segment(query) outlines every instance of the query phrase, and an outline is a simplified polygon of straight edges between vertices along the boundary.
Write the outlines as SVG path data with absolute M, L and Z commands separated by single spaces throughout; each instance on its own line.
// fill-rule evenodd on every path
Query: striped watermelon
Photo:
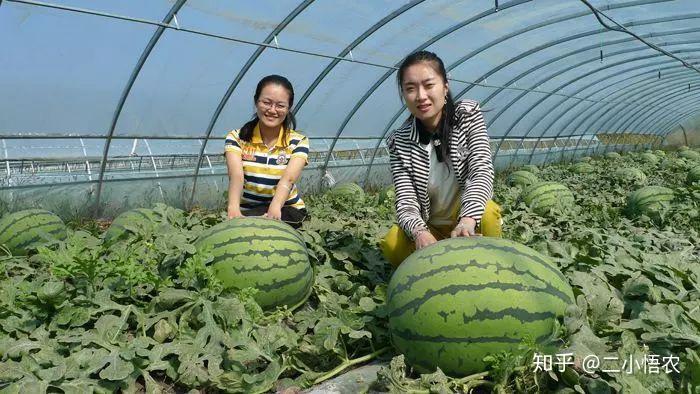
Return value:
M 137 208 L 125 212 L 117 216 L 103 235 L 104 243 L 106 244 L 110 244 L 120 239 L 123 239 L 129 236 L 131 232 L 127 227 L 138 228 L 145 226 L 153 226 L 160 217 L 161 216 L 152 209 L 144 208 Z
M 55 240 L 64 240 L 67 236 L 67 230 L 63 221 L 56 215 L 49 211 L 41 209 L 29 209 L 5 215 L 0 221 L 0 245 L 4 245 L 13 255 L 26 255 L 30 250 L 39 246 Z
M 687 163 L 686 159 L 669 157 L 670 158 L 665 158 L 661 164 L 662 168 L 663 168 L 675 171 L 687 169 Z
M 687 177 L 687 183 L 691 184 L 696 182 L 700 182 L 700 166 L 697 166 L 689 170 Z
M 249 287 L 257 288 L 258 292 L 255 296 L 256 301 L 265 309 L 283 305 L 292 306 L 305 300 L 311 290 L 314 280 L 314 273 L 303 238 L 290 226 L 280 221 L 258 217 L 247 217 L 228 220 L 206 230 L 195 243 L 198 252 L 209 251 L 213 257 L 213 269 L 216 276 L 223 284 L 225 288 L 238 290 Z
M 631 216 L 636 216 L 640 214 L 644 214 L 648 216 L 656 214 L 661 209 L 672 201 L 674 197 L 673 190 L 660 186 L 646 186 L 630 193 L 627 200 L 627 213 Z
M 686 159 L 696 161 L 700 161 L 700 153 L 696 152 L 692 150 L 685 150 L 678 153 L 678 156 Z
M 585 156 L 578 158 L 578 162 L 583 162 L 587 163 L 592 161 L 592 158 L 589 156 Z
M 662 150 L 654 150 L 653 153 L 656 154 L 656 155 L 661 157 L 666 156 L 666 152 Z
M 617 159 L 621 158 L 621 155 L 617 152 L 607 152 L 605 155 L 606 158 L 609 159 Z
M 571 207 L 574 202 L 574 197 L 571 191 L 565 185 L 555 182 L 541 182 L 529 186 L 523 191 L 522 198 L 526 205 L 536 213 L 541 215 L 545 215 L 552 209 L 556 208 L 563 210 Z
M 659 157 L 653 154 L 654 153 L 648 153 L 646 152 L 639 155 L 640 160 L 645 163 L 652 164 L 656 164 L 660 161 Z
M 684 145 L 685 146 L 680 146 L 678 149 L 679 153 L 681 151 L 686 151 L 690 149 L 689 147 Z
M 577 174 L 584 174 L 591 173 L 595 171 L 595 168 L 590 164 L 585 162 L 581 162 L 581 163 L 574 164 L 571 168 L 572 172 L 576 173 Z
M 528 186 L 534 183 L 539 182 L 537 176 L 531 172 L 522 170 L 513 172 L 509 175 L 507 179 L 507 183 L 512 186 Z
M 528 164 L 527 165 L 523 165 L 520 170 L 530 172 L 534 174 L 538 174 L 540 171 L 539 167 L 535 166 L 537 165 Z
M 622 183 L 626 183 L 642 185 L 642 184 L 646 183 L 647 178 L 643 171 L 637 168 L 633 167 L 624 167 L 616 170 L 613 175 L 616 179 Z
M 340 197 L 350 199 L 354 201 L 360 201 L 364 200 L 364 191 L 361 186 L 355 183 L 349 182 L 335 185 L 332 189 L 332 194 Z
M 529 247 L 502 238 L 480 237 L 464 238 L 460 237 L 443 240 L 415 252 L 404 261 L 392 275 L 387 291 L 387 302 L 391 342 L 419 372 L 432 372 L 438 367 L 450 376 L 463 376 L 485 370 L 483 359 L 487 354 L 503 352 L 517 353 L 518 347 L 525 338 L 533 339 L 542 345 L 547 352 L 555 352 L 554 347 L 546 343 L 553 332 L 555 320 L 563 315 L 567 306 L 574 303 L 573 292 L 566 279 L 553 262 Z

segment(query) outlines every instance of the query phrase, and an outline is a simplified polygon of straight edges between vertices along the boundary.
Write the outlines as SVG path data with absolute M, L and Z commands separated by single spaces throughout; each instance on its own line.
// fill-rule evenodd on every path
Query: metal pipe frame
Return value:
M 62 135 L 40 134 L 27 135 L 15 134 L 7 134 L 3 135 L 0 135 L 0 139 L 4 138 L 7 139 L 77 139 L 106 139 L 105 135 Z M 114 135 L 111 140 L 116 140 L 125 139 L 123 140 L 138 139 L 165 140 L 203 140 L 205 137 L 189 136 L 164 136 L 120 135 L 118 136 Z M 381 139 L 381 137 L 363 136 L 341 136 L 337 139 L 346 140 L 374 140 Z M 310 136 L 306 138 L 313 140 L 328 139 L 333 137 L 327 136 Z M 220 140 L 220 137 L 214 136 L 209 136 L 208 140 Z
M 533 72 L 550 64 L 563 59 L 569 56 L 571 56 L 593 49 L 597 49 L 603 46 L 615 45 L 621 43 L 630 42 L 634 39 L 623 39 L 621 40 L 611 41 L 601 44 L 592 45 L 558 56 L 527 70 L 506 83 L 506 87 L 514 83 Z M 683 34 L 694 32 L 700 32 L 700 29 L 683 29 L 685 30 L 680 30 L 664 32 L 653 32 L 654 37 L 670 35 Z M 487 97 L 482 103 L 487 103 L 494 97 L 503 91 L 504 89 L 500 88 Z M 551 46 L 554 42 L 546 44 L 547 47 Z M 652 36 L 652 33 L 642 35 L 645 36 Z M 607 102 L 603 100 L 602 103 Z
M 668 92 L 661 98 L 665 98 L 670 95 L 671 97 L 686 96 L 689 92 L 685 91 L 685 87 L 683 87 L 683 91 L 676 94 L 668 91 L 678 88 L 678 85 L 672 85 L 658 91 L 661 92 Z M 628 116 L 628 121 L 623 122 L 612 134 L 623 134 L 625 129 L 629 129 L 637 119 Z M 650 128 L 654 123 L 654 119 L 647 121 L 654 112 L 648 112 L 650 113 L 643 117 L 643 121 L 638 123 L 638 127 L 642 128 L 642 126 Z M 662 116 L 655 122 L 658 124 L 665 121 L 669 116 Z M 630 113 L 635 115 L 640 112 L 638 110 L 635 112 Z M 660 135 L 661 131 L 657 131 L 654 135 Z M 609 145 L 604 150 L 603 154 L 607 152 Z M 638 145 L 637 143 L 633 149 L 636 149 Z M 684 117 L 685 117 L 685 114 L 680 114 Z M 654 99 L 658 99 L 657 95 Z M 655 125 L 654 128 L 659 127 Z
M 142 24 L 176 30 L 180 32 L 188 33 L 205 37 L 219 39 L 226 41 L 263 47 L 293 53 L 329 59 L 336 59 L 335 56 L 314 52 L 283 47 L 274 44 L 264 43 L 211 33 L 204 31 L 190 29 L 178 26 L 174 27 L 171 25 L 144 19 L 135 18 L 102 12 L 86 9 L 64 6 L 36 1 L 30 0 L 5 0 L 10 2 L 54 9 L 96 16 Z M 358 60 L 343 58 L 339 60 L 387 69 L 392 67 L 381 64 Z M 668 2 L 674 0 L 664 0 Z
M 426 0 L 413 0 L 389 14 L 376 23 L 360 35 L 350 44 L 337 55 L 338 58 L 344 58 L 355 48 L 367 38 L 388 23 L 392 21 L 399 16 L 419 4 Z M 295 116 L 311 94 L 321 82 L 334 68 L 340 61 L 339 59 L 333 59 L 316 78 L 303 94 L 301 98 L 297 103 L 292 111 Z
M 531 31 L 541 27 L 543 27 L 589 15 L 589 12 L 580 12 L 557 18 L 534 25 L 531 25 L 526 28 L 519 30 L 504 36 L 487 44 L 465 56 L 459 61 L 450 66 L 453 68 L 466 61 L 469 57 L 477 54 L 482 51 L 509 39 Z M 667 0 L 645 0 L 643 1 L 634 1 L 626 3 L 605 6 L 603 10 L 609 10 L 613 9 L 637 6 L 637 5 L 650 4 L 661 2 L 665 2 Z M 382 141 L 392 125 L 404 111 L 402 107 L 388 123 L 382 134 Z M 376 90 L 383 79 L 376 83 L 370 89 L 359 101 L 362 102 L 372 93 Z M 373 158 L 371 158 L 363 184 L 367 182 L 373 162 Z M 349 113 L 348 117 L 352 117 L 360 105 L 356 105 L 354 110 Z M 377 147 L 381 144 L 381 140 L 377 143 Z M 597 31 L 602 31 L 605 29 L 600 29 Z M 419 50 L 424 48 L 420 48 L 416 50 Z
M 587 155 L 590 149 L 590 147 L 584 151 L 584 155 Z M 666 115 L 669 116 L 673 116 L 673 113 L 670 113 Z M 595 134 L 589 133 L 585 135 L 593 135 Z M 685 116 L 685 114 L 682 114 L 678 116 Z M 579 148 L 578 147 L 578 142 L 577 145 L 575 149 Z M 676 112 L 678 112 L 677 110 Z M 580 144 L 580 141 L 579 142 Z
M 220 115 L 229 99 L 236 88 L 248 71 L 266 48 L 265 46 L 258 46 L 255 51 L 246 62 L 242 69 L 238 73 L 223 96 L 213 114 L 206 129 L 204 141 L 200 149 L 198 163 L 195 169 L 195 175 L 192 186 L 192 191 L 190 197 L 185 206 L 187 208 L 191 207 L 195 197 L 197 182 L 197 177 L 202 162 L 205 149 L 215 125 Z M 305 0 L 300 4 L 289 14 L 269 33 L 264 42 L 269 45 L 282 30 L 315 0 Z
M 567 123 L 561 128 L 564 130 L 570 129 L 571 124 L 577 121 L 577 119 L 582 118 L 573 128 L 573 130 L 579 130 L 586 121 L 590 121 L 590 119 L 594 119 L 593 122 L 606 114 L 619 104 L 614 104 L 611 106 L 600 106 L 596 108 L 594 106 L 586 108 L 579 112 Z M 596 93 L 600 93 L 606 89 L 620 82 L 624 82 L 628 80 L 647 75 L 651 71 L 645 71 L 645 72 L 637 74 L 633 76 L 614 83 L 599 91 Z M 653 70 L 656 71 L 666 71 L 678 68 L 677 64 Z M 626 86 L 628 88 L 638 83 L 645 82 L 642 80 Z M 611 94 L 617 94 L 624 90 L 621 89 Z M 670 74 L 674 76 L 679 73 L 675 71 Z M 655 71 L 652 78 L 657 79 Z M 604 111 L 601 115 L 595 115 L 600 113 L 603 109 Z M 572 107 L 569 112 L 574 108 Z
M 660 131 L 655 132 L 650 129 L 635 134 L 642 136 L 654 136 L 658 138 L 664 133 Z M 669 117 L 675 117 L 673 116 L 684 117 L 686 114 L 667 114 L 658 119 L 652 120 L 652 125 L 655 121 L 658 125 L 658 123 L 663 122 Z M 613 148 L 613 146 L 621 145 L 613 139 L 613 143 L 605 144 L 605 145 L 601 154 L 604 155 Z M 633 151 L 637 151 L 640 145 L 647 145 L 647 143 L 642 144 L 641 140 L 635 144 L 631 149 Z M 610 133 L 613 135 L 623 135 L 623 132 Z M 651 144 L 653 145 L 653 141 Z M 661 128 L 658 129 L 661 130 Z
M 97 184 L 97 180 L 88 180 L 84 181 L 79 181 L 55 183 L 29 184 L 7 187 L 0 186 L 0 191 L 6 190 L 39 188 L 50 187 L 59 187 L 86 184 Z M 181 174 L 177 175 L 166 175 L 124 178 L 109 179 L 107 183 L 117 182 L 140 181 L 145 181 L 149 180 L 156 181 L 194 177 L 194 174 Z M 358 163 L 356 164 L 342 164 L 329 166 L 330 169 L 339 168 L 365 167 L 367 164 Z M 198 175 L 203 177 L 222 176 L 227 176 L 227 172 L 202 173 Z M 320 169 L 320 165 L 319 167 L 311 167 L 307 170 L 315 171 Z M 386 162 L 387 163 L 378 163 L 378 165 L 387 165 L 390 163 Z
M 645 85 L 640 87 L 632 88 L 634 85 L 646 82 L 644 79 L 630 84 L 622 88 L 621 88 L 608 96 L 615 95 L 619 97 L 631 96 L 634 92 L 635 94 L 639 89 L 648 90 Z M 602 89 L 595 91 L 588 96 L 598 94 L 602 91 L 618 83 L 628 81 L 648 74 L 648 70 L 621 80 L 609 85 Z M 570 107 L 559 115 L 559 116 L 549 123 L 549 125 L 544 129 L 547 130 L 566 114 L 572 110 L 578 103 L 575 103 L 569 106 Z M 610 76 L 604 77 L 605 80 L 611 77 L 627 73 L 630 70 L 628 69 L 615 73 Z M 560 128 L 556 136 L 557 137 L 561 136 L 568 128 L 568 124 L 567 126 Z M 660 64 L 672 62 L 672 60 L 666 61 L 644 66 L 645 67 L 654 67 Z M 619 100 L 615 100 L 614 106 L 608 106 L 608 109 L 617 106 L 620 102 Z M 639 67 L 635 67 L 634 70 L 639 70 Z M 671 66 L 671 68 L 675 68 L 679 66 Z M 590 87 L 590 85 L 584 88 L 584 89 Z M 601 81 L 600 79 L 596 83 Z M 603 115 L 607 113 L 607 110 Z M 572 129 L 577 130 L 578 128 Z
M 646 82 L 644 79 L 636 82 L 632 83 L 609 94 L 609 96 L 617 95 L 618 96 L 629 96 L 639 92 L 639 90 L 648 90 L 645 85 L 639 86 L 632 88 L 635 85 Z M 621 82 L 625 82 L 648 74 L 648 72 L 643 72 L 616 82 L 600 90 L 593 93 L 594 94 L 599 94 L 604 90 Z M 569 129 L 569 125 L 584 112 L 586 112 L 586 110 L 580 112 L 566 125 L 560 128 L 559 133 L 555 136 L 559 137 L 564 131 Z M 682 76 L 688 73 L 685 69 L 680 71 L 673 73 L 674 76 Z M 665 69 L 676 68 L 679 66 L 675 65 L 670 67 L 666 67 Z M 608 107 L 601 107 L 596 110 L 597 111 L 603 108 L 611 109 L 609 105 Z M 561 114 L 553 124 L 561 118 L 565 114 Z M 570 112 L 574 107 L 570 107 L 566 112 Z M 578 130 L 578 126 L 572 129 L 573 130 Z M 567 140 L 567 144 L 571 137 L 571 135 Z M 544 157 L 546 162 L 548 157 Z M 560 161 L 561 159 L 563 156 L 560 156 Z M 578 106 L 578 103 L 574 104 Z M 582 122 L 586 119 L 584 118 Z
M 692 111 L 680 114 L 681 115 L 673 114 L 668 114 L 663 117 L 659 122 L 666 122 L 663 127 L 670 126 L 668 127 L 673 127 L 676 121 L 680 119 L 684 119 L 688 117 L 693 115 L 697 111 L 694 106 L 696 105 L 694 104 L 690 105 L 684 105 L 683 108 L 687 108 L 692 106 L 694 108 Z M 661 135 L 669 131 L 665 131 L 658 134 Z M 588 149 L 583 153 L 588 155 Z M 667 119 L 671 116 L 671 120 Z M 636 144 L 635 148 L 640 144 Z M 667 130 L 664 128 L 662 128 L 662 130 Z
M 629 64 L 629 62 L 643 60 L 663 56 L 663 54 L 654 53 L 650 55 L 642 56 L 632 59 L 627 59 L 601 67 L 578 76 L 558 86 L 553 92 L 559 91 L 565 88 L 571 84 L 604 70 L 621 65 Z M 510 125 L 505 134 L 509 135 L 516 125 L 529 114 L 532 110 L 551 97 L 551 93 L 532 104 L 514 121 Z M 607 55 L 612 56 L 620 54 L 629 53 L 648 50 L 648 48 L 639 48 L 620 51 L 614 54 Z M 526 135 L 529 135 L 536 125 L 544 119 L 549 113 L 545 111 L 543 115 L 535 122 L 530 127 Z M 583 89 L 579 89 L 577 93 L 598 83 L 607 79 L 611 76 L 608 75 L 587 86 Z M 553 108 L 567 100 L 560 100 L 557 104 L 550 106 Z M 676 51 L 679 53 L 690 52 L 691 50 Z M 588 63 L 595 60 L 589 60 L 582 63 Z M 508 106 L 518 100 L 513 100 Z M 497 149 L 495 154 L 499 153 Z M 554 78 L 552 75 L 549 79 Z
M 638 119 L 633 118 L 640 112 L 632 109 L 628 110 L 626 107 L 620 112 L 624 114 L 626 113 L 628 114 L 618 118 L 613 117 L 607 122 L 613 122 L 606 128 L 614 129 L 617 131 L 623 132 L 623 125 L 628 128 L 635 124 Z M 686 86 L 679 86 L 677 85 L 669 88 L 673 88 L 680 91 L 681 90 L 684 92 L 689 92 Z M 652 114 L 653 110 L 648 113 Z M 666 90 L 658 90 L 661 91 L 668 91 Z M 648 117 L 644 117 L 645 120 Z M 698 78 L 696 75 L 696 80 Z
M 672 113 L 667 114 L 662 116 L 658 121 L 658 123 L 664 123 L 664 125 L 668 124 L 672 124 L 672 125 L 676 123 L 677 119 L 683 119 L 689 116 L 691 116 L 698 111 L 695 107 L 696 104 L 693 102 L 688 104 L 684 104 L 681 108 L 683 109 L 690 108 L 694 108 L 694 110 L 687 112 L 682 112 L 678 114 Z M 584 153 L 584 155 L 587 155 L 590 149 L 587 149 Z M 607 145 L 603 153 L 607 152 Z
M 665 22 L 672 20 L 679 20 L 700 17 L 694 13 L 693 15 L 687 15 L 679 17 L 667 17 L 645 21 L 638 22 L 634 22 L 633 25 L 641 25 Z M 520 100 L 527 93 L 521 93 L 517 98 L 513 100 L 500 110 L 498 114 L 491 120 L 490 124 L 493 124 L 497 118 L 516 102 Z M 512 123 L 506 134 L 508 136 L 514 125 L 524 118 L 530 110 L 534 109 L 534 105 L 514 123 Z M 634 39 L 625 39 L 623 40 L 619 40 L 605 44 L 601 44 L 601 46 L 606 45 L 612 45 L 632 40 Z M 687 29 L 683 31 L 668 32 L 668 35 L 687 33 Z M 578 53 L 580 50 L 557 58 L 557 60 L 570 55 Z M 538 86 L 552 78 L 547 78 L 534 86 Z M 494 154 L 496 156 L 502 144 L 499 144 Z M 575 67 L 569 67 L 565 71 L 561 71 L 558 73 L 569 71 Z M 472 88 L 467 88 L 460 93 L 460 95 L 471 89 Z M 538 102 L 538 104 L 550 97 L 548 96 Z M 536 144 L 531 153 L 530 158 L 532 158 L 532 154 L 537 145 Z M 488 97 L 490 98 L 501 92 L 500 91 Z M 642 36 L 650 36 L 650 34 L 646 34 Z M 625 51 L 621 51 L 614 54 L 618 54 Z M 690 30 L 696 31 L 699 29 L 691 29 Z M 578 64 L 580 65 L 586 63 L 586 62 Z M 589 47 L 585 50 L 593 48 Z M 528 134 L 533 129 L 531 128 Z M 607 31 L 604 28 L 603 31 Z M 656 33 L 652 34 L 656 36 Z
M 639 106 L 639 104 L 633 101 L 631 103 L 627 102 L 627 97 L 625 97 L 624 101 L 619 100 L 620 97 L 630 96 L 630 88 L 634 92 L 641 87 L 632 88 L 633 86 L 641 83 L 656 84 L 656 79 L 651 82 L 646 82 L 646 80 L 640 80 L 617 90 L 614 93 L 606 95 L 609 99 L 612 95 L 618 95 L 614 98 L 615 102 L 612 106 L 608 106 L 610 109 L 619 105 L 629 105 Z M 569 107 L 553 119 L 544 127 L 543 136 L 563 117 L 572 111 L 580 102 L 569 104 Z M 602 89 L 598 89 L 587 96 L 588 97 L 598 94 L 602 91 L 618 83 L 646 75 L 649 72 L 643 72 L 616 82 L 607 86 Z M 568 126 L 560 128 L 558 133 L 555 135 L 558 137 L 562 135 L 564 131 L 568 129 Z M 619 75 L 622 73 L 618 72 L 610 76 L 603 78 L 608 80 L 610 77 Z M 557 107 L 564 105 L 564 102 L 560 102 Z M 589 85 L 582 89 L 584 90 L 592 85 Z M 534 149 L 530 156 L 531 158 L 534 153 Z M 663 110 L 668 110 L 664 106 Z M 666 82 L 670 81 L 667 77 Z M 596 83 L 601 82 L 599 79 Z M 626 69 L 623 73 L 627 73 Z M 644 85 L 640 88 L 644 89 Z M 648 65 L 643 67 L 650 67 Z M 577 93 L 581 91 L 580 89 Z
M 592 83 L 581 88 L 572 94 L 576 95 L 589 88 L 616 76 L 626 74 L 631 69 L 625 69 L 599 79 Z M 571 104 L 568 109 L 564 110 L 560 115 L 552 120 L 545 126 L 541 136 L 545 135 L 546 131 L 550 129 L 556 122 L 558 120 L 572 109 L 577 104 L 581 101 Z M 533 123 L 529 132 L 533 130 L 535 126 L 544 120 L 550 113 L 546 113 L 539 118 L 535 123 Z M 564 105 L 566 99 L 560 101 L 552 107 L 557 108 Z M 535 145 L 530 153 L 528 161 L 530 161 L 534 155 L 537 145 Z M 556 135 L 557 138 L 562 135 L 564 131 L 562 127 Z M 597 90 L 590 94 L 585 98 L 587 98 L 600 92 L 596 89 Z M 629 89 L 631 85 L 625 87 L 625 90 Z M 633 102 L 631 105 L 637 105 L 639 104 Z M 640 68 L 636 67 L 632 70 L 637 70 Z M 619 104 L 620 100 L 615 100 Z M 643 50 L 646 48 L 641 48 L 639 50 Z M 614 66 L 621 63 L 617 63 L 612 66 Z M 671 109 L 663 108 L 665 110 L 669 110 Z M 627 105 L 630 105 L 628 102 Z
M 691 111 L 686 117 L 676 122 L 672 122 L 672 121 L 667 124 L 665 128 L 665 133 L 666 131 L 665 137 L 669 134 L 673 132 L 678 128 L 684 130 L 682 124 L 684 122 L 697 116 L 697 111 Z M 697 100 L 695 104 L 697 106 L 699 102 Z
M 535 67 L 533 67 L 507 82 L 506 86 L 511 85 L 525 76 L 533 72 L 550 64 L 568 57 L 593 49 L 597 49 L 603 46 L 615 45 L 621 43 L 635 41 L 631 38 L 611 41 L 598 45 L 593 45 L 582 48 L 576 50 L 551 59 Z M 682 34 L 686 34 L 690 32 L 700 32 L 700 29 L 685 29 L 673 31 L 648 33 L 642 35 L 643 37 L 652 36 L 656 37 L 660 36 Z M 482 105 L 487 103 L 504 89 L 499 89 L 482 101 Z M 560 43 L 568 41 L 568 39 L 561 39 L 539 46 L 544 48 Z M 601 30 L 578 34 L 577 38 L 594 34 Z M 472 88 L 468 88 L 459 93 L 462 95 Z M 501 109 L 496 118 L 506 110 Z M 576 104 L 591 100 L 583 99 Z M 526 93 L 522 93 L 517 99 L 519 99 Z M 520 59 L 524 54 L 519 56 L 514 59 Z M 500 143 L 496 151 L 500 150 Z M 608 102 L 605 99 L 602 103 Z M 537 86 L 544 82 L 534 85 Z
M 151 53 L 153 49 L 164 32 L 166 28 L 161 26 L 157 28 L 146 47 L 142 53 L 128 80 L 117 105 L 107 134 L 103 154 L 97 186 L 95 202 L 93 210 L 95 216 L 98 217 L 101 211 L 100 202 L 107 159 L 112 138 L 114 134 L 121 112 L 131 90 L 141 70 Z M 180 9 L 185 4 L 186 0 L 177 0 L 163 19 L 163 24 L 169 24 Z
M 661 126 L 658 127 L 658 132 L 652 132 L 649 134 L 658 137 L 654 140 L 657 142 L 652 143 L 652 145 L 648 148 L 657 147 L 658 147 L 665 138 L 667 134 L 665 125 L 666 126 L 672 124 L 672 123 L 668 122 L 670 123 L 664 123 L 663 127 Z M 642 142 L 638 142 L 632 149 L 633 151 L 637 151 L 639 146 Z M 661 120 L 660 120 L 656 123 L 661 124 Z
M 574 94 L 577 94 L 582 91 L 601 82 L 603 82 L 612 77 L 623 74 L 629 71 L 629 69 L 614 73 L 601 78 L 581 89 L 577 90 Z M 512 123 L 506 134 L 508 136 L 514 125 L 524 118 L 536 105 L 538 105 L 549 97 L 544 98 L 539 100 L 536 104 L 532 106 L 517 119 L 516 122 Z M 627 63 L 625 62 L 620 62 L 607 66 L 586 74 L 573 80 L 573 82 L 599 71 L 618 65 Z M 546 113 L 538 119 L 534 124 L 536 124 L 543 120 L 549 113 Z M 537 146 L 536 145 L 530 153 L 530 160 Z M 562 85 L 557 89 L 561 89 L 569 84 L 572 81 L 567 81 L 567 85 Z M 558 137 L 562 135 L 563 129 L 555 136 Z M 533 130 L 532 126 L 526 135 L 528 135 Z M 562 100 L 557 104 L 562 104 L 567 100 Z M 500 148 L 499 146 L 495 153 L 497 155 Z M 548 80 L 557 75 L 553 75 L 548 78 Z M 545 135 L 544 131 L 541 135 Z M 512 163 L 514 160 L 511 160 L 511 165 Z M 638 69 L 637 67 L 632 69 Z M 512 102 L 508 104 L 514 103 Z
M 629 129 L 636 124 L 636 127 L 642 127 L 642 123 L 647 128 L 651 128 L 653 123 L 649 124 L 650 123 L 649 119 L 655 115 L 652 111 L 646 114 L 641 114 L 639 112 L 631 114 L 634 115 L 626 123 L 619 126 L 621 127 L 615 130 L 623 133 L 625 129 Z M 683 98 L 684 99 L 698 92 L 689 91 L 683 87 L 681 91 L 670 90 L 674 88 L 669 87 L 669 89 L 665 89 L 665 94 L 659 98 L 675 102 L 679 99 Z M 638 115 L 638 119 L 634 117 Z M 697 112 L 700 112 L 699 108 Z
M 579 141 L 577 143 L 575 148 L 573 149 L 576 150 L 577 150 L 580 142 L 581 142 L 579 138 Z M 587 149 L 584 153 L 584 155 L 588 154 L 588 151 L 591 149 Z M 589 134 L 587 135 L 591 135 L 593 134 Z M 607 114 L 607 111 L 606 112 Z M 588 131 L 588 128 L 587 129 Z
M 697 107 L 700 103 L 700 100 L 694 100 L 688 105 L 683 108 L 688 108 L 694 106 L 695 110 L 690 110 L 682 117 L 675 119 L 670 119 L 665 123 L 663 127 L 666 133 L 670 133 L 681 123 L 692 117 L 697 116 Z
M 526 94 L 522 93 L 518 97 L 514 99 L 498 112 L 498 114 L 492 119 L 491 124 L 502 114 L 512 105 L 517 101 L 521 99 Z M 537 86 L 544 83 L 548 81 L 554 77 L 558 76 L 560 73 L 568 71 L 572 69 L 572 67 L 569 67 L 563 71 L 559 71 L 557 74 L 553 74 L 552 77 L 546 79 L 541 81 L 536 85 L 534 86 Z M 583 102 L 588 102 L 592 101 L 587 98 L 591 95 L 588 96 L 588 97 L 580 99 L 580 101 L 576 102 L 574 106 L 579 104 Z M 594 104 L 604 103 L 608 103 L 611 101 L 608 99 L 600 101 L 599 101 Z M 490 96 L 489 96 L 487 100 L 490 100 L 496 94 L 501 92 L 499 91 L 500 92 L 496 92 Z M 496 150 L 496 155 L 500 149 L 500 145 L 499 145 Z M 562 113 L 559 117 L 557 117 L 555 121 L 565 114 L 566 113 Z M 563 130 L 563 128 L 557 136 L 558 137 L 562 134 Z M 700 31 L 700 29 L 692 29 L 690 30 L 696 31 Z M 670 34 L 677 34 L 677 32 L 670 32 Z M 618 43 L 621 41 L 618 41 L 614 43 Z M 550 125 L 554 123 L 553 121 Z M 484 101 L 484 103 L 486 102 L 488 101 Z M 559 58 L 556 59 L 559 60 Z M 536 67 L 539 68 L 541 67 Z M 574 95 L 576 94 L 575 92 Z
M 617 123 L 619 119 L 612 116 L 606 117 L 608 118 L 603 119 L 601 124 L 600 125 L 600 129 L 613 129 L 612 125 L 608 123 L 613 122 L 613 125 Z M 626 113 L 625 117 L 628 117 L 630 113 L 628 109 L 626 108 L 625 108 L 617 112 Z M 595 123 L 595 122 L 591 124 L 592 128 Z M 657 79 L 657 85 L 659 81 Z

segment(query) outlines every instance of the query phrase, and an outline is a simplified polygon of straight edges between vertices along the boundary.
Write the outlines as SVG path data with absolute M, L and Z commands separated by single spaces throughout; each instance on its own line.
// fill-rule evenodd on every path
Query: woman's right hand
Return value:
M 228 208 L 228 219 L 238 218 L 240 217 L 244 217 L 244 216 L 238 208 Z
M 437 242 L 436 238 L 427 230 L 423 230 L 418 232 L 415 238 L 415 242 L 416 250 L 426 247 Z

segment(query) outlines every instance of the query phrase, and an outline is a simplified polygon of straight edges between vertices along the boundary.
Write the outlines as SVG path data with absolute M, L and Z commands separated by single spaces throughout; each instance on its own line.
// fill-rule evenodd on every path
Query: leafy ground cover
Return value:
M 252 298 L 253 290 L 225 293 L 207 264 L 212 257 L 195 253 L 192 242 L 205 229 L 223 220 L 220 212 L 184 211 L 163 205 L 156 207 L 163 219 L 153 222 L 135 221 L 128 227 L 136 235 L 109 246 L 102 243 L 100 223 L 81 220 L 64 243 L 42 247 L 32 257 L 0 257 L 0 388 L 5 392 L 184 392 L 193 388 L 203 392 L 296 392 L 375 359 L 390 361 L 380 372 L 371 390 L 401 392 L 513 392 L 700 392 L 700 230 L 700 184 L 687 184 L 685 176 L 694 163 L 670 153 L 653 165 L 634 154 L 592 161 L 593 173 L 572 173 L 570 164 L 547 166 L 536 175 L 542 180 L 562 182 L 574 192 L 576 207 L 544 216 L 536 215 L 520 200 L 520 188 L 506 186 L 506 172 L 497 176 L 494 199 L 502 206 L 505 222 L 503 236 L 534 248 L 551 257 L 569 279 L 578 298 L 559 328 L 563 353 L 572 354 L 566 371 L 536 369 L 537 345 L 523 342 L 521 355 L 499 354 L 489 358 L 490 368 L 482 373 L 456 380 L 439 372 L 417 376 L 390 347 L 383 304 L 390 271 L 376 245 L 395 220 L 391 194 L 368 192 L 363 201 L 345 199 L 329 194 L 307 198 L 313 218 L 301 229 L 317 269 L 315 286 L 307 302 L 294 310 L 262 311 Z M 640 185 L 618 181 L 613 170 L 624 167 L 639 168 L 648 176 L 644 184 L 673 188 L 676 200 L 656 215 L 630 218 L 625 215 L 626 195 Z M 650 355 L 677 362 L 672 370 L 649 371 Z M 596 369 L 585 364 L 592 354 L 603 362 Z M 628 373 L 621 368 L 626 360 L 632 367 Z

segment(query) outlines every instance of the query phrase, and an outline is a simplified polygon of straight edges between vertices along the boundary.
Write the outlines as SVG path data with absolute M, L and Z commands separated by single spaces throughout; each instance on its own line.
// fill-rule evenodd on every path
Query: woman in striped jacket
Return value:
M 477 102 L 468 100 L 455 103 L 450 94 L 445 67 L 441 59 L 432 52 L 420 51 L 407 56 L 398 70 L 397 77 L 401 96 L 411 114 L 404 124 L 387 137 L 392 175 L 396 193 L 396 212 L 398 224 L 392 227 L 381 243 L 381 248 L 386 259 L 396 267 L 414 251 L 448 237 L 501 236 L 500 207 L 491 200 L 494 172 L 489 142 L 482 113 Z

